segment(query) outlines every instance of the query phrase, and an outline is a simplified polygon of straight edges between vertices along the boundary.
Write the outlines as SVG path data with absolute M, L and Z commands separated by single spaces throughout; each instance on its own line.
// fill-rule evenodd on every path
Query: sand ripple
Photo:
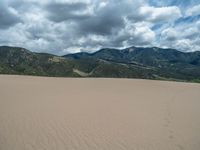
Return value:
M 81 79 L 59 78 L 46 78 L 18 76 L 0 76 L 0 150 L 196 150 L 200 149 L 200 91 L 200 84 L 179 83 L 143 80 L 111 79 Z

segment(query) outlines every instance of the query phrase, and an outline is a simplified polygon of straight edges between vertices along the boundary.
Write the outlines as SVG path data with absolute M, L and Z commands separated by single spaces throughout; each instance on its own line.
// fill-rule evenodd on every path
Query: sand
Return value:
M 89 79 L 67 78 L 52 78 L 38 77 L 16 76 L 0 75 L 0 150 L 200 150 L 200 84 L 168 82 L 130 79 Z

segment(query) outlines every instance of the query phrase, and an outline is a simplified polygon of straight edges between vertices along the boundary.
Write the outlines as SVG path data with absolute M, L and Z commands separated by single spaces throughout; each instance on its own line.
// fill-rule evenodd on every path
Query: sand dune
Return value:
M 115 79 L 104 79 L 52 78 L 0 75 L 0 150 L 196 150 L 200 149 L 200 84 L 181 83 L 143 80 Z

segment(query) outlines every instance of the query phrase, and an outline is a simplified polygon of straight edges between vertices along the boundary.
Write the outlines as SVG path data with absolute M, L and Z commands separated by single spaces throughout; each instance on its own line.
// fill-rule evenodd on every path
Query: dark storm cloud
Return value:
M 124 27 L 124 17 L 122 12 L 115 4 L 111 4 L 102 8 L 95 10 L 92 6 L 85 3 L 79 2 L 81 3 L 51 3 L 49 4 L 45 7 L 48 13 L 48 18 L 53 21 L 56 22 L 74 21 L 78 26 L 79 28 L 79 33 L 88 34 L 97 34 L 102 35 L 111 34 L 112 31 L 116 29 Z M 89 9 L 93 9 L 92 12 L 89 12 Z
M 87 9 L 87 4 L 85 3 L 80 2 L 78 3 L 59 3 L 54 2 L 46 5 L 45 7 L 48 12 L 48 18 L 53 21 L 56 22 L 61 22 L 71 20 L 78 20 L 87 19 L 89 16 L 89 14 L 85 14 L 81 11 L 85 11 L 83 10 Z
M 79 23 L 80 31 L 87 34 L 88 33 L 103 35 L 111 34 L 111 32 L 124 27 L 125 23 L 124 24 L 124 19 L 119 14 L 111 12 L 113 11 L 111 10 L 108 11 L 105 11 L 101 13 L 97 16 L 93 16 L 87 19 L 86 19 Z
M 21 21 L 19 17 L 10 10 L 12 8 L 8 9 L 10 8 L 2 1 L 0 3 L 0 27 L 1 29 L 5 29 L 10 27 Z

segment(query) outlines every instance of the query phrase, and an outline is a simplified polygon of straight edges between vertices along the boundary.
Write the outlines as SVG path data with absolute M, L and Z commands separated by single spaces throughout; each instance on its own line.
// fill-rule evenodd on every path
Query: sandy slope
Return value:
M 92 79 L 48 78 L 17 76 L 6 76 L 2 75 L 0 78 L 0 150 L 200 150 L 200 84 L 179 83 L 142 80 L 114 79 Z

